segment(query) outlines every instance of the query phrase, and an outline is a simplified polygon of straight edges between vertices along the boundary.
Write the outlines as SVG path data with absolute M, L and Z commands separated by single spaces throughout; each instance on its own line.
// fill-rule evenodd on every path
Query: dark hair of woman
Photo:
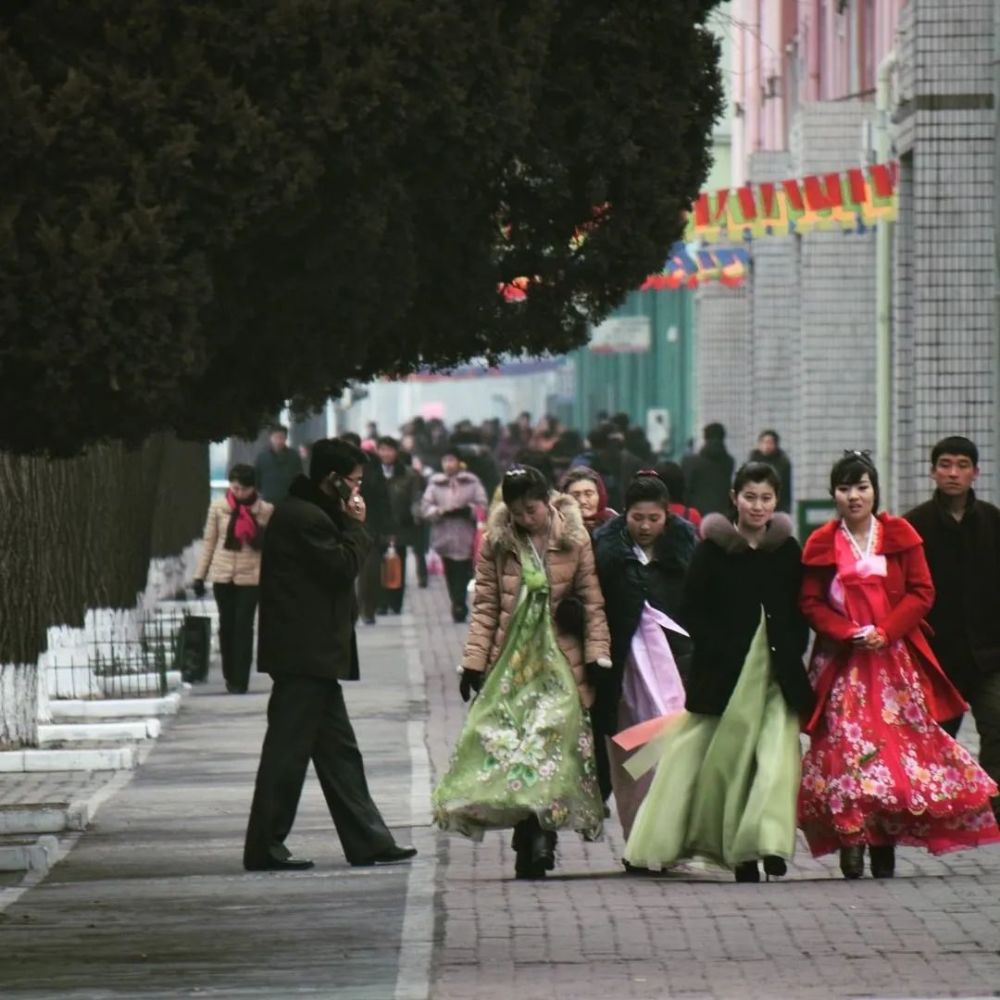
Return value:
M 246 464 L 236 464 L 229 470 L 228 479 L 230 483 L 234 482 L 243 487 L 255 487 L 256 484 L 255 471 L 254 467 Z
M 855 485 L 867 474 L 872 485 L 874 494 L 873 513 L 877 513 L 879 509 L 880 493 L 878 474 L 876 467 L 868 454 L 861 451 L 853 450 L 847 452 L 838 460 L 833 465 L 830 476 L 830 495 L 834 495 L 837 487 Z
M 548 480 L 539 470 L 531 466 L 521 465 L 510 468 L 505 474 L 502 481 L 501 490 L 504 503 L 509 507 L 512 503 L 519 500 L 526 501 L 536 500 L 547 502 L 549 497 L 550 490 Z
M 781 495 L 781 480 L 779 475 L 770 464 L 763 462 L 747 462 L 738 469 L 734 477 L 732 488 L 734 494 L 739 494 L 743 487 L 749 483 L 759 484 L 767 482 L 774 489 L 776 497 Z
M 658 463 L 655 470 L 658 477 L 666 484 L 672 503 L 685 504 L 685 477 L 681 466 L 675 462 L 668 461 Z
M 655 474 L 651 472 L 639 472 L 631 481 L 626 489 L 625 496 L 625 507 L 626 511 L 637 503 L 644 502 L 651 502 L 662 505 L 665 509 L 670 501 L 670 495 L 666 484 Z

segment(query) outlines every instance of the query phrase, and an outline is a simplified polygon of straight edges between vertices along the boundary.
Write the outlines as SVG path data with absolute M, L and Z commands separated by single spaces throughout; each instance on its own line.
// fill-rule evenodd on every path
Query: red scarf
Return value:
M 259 526 L 250 508 L 257 500 L 256 494 L 244 502 L 237 501 L 231 490 L 226 492 L 226 502 L 231 512 L 230 525 L 227 534 L 227 548 L 230 548 L 230 538 L 234 541 L 237 548 L 243 544 L 254 547 L 257 541 L 259 532 Z

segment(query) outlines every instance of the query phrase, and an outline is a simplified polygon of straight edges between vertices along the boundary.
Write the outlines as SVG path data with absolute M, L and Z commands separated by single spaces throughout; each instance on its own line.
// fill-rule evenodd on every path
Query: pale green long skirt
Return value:
M 794 855 L 796 830 L 796 802 L 800 776 L 799 720 L 789 709 L 772 674 L 763 612 L 735 690 L 722 717 L 688 713 L 635 755 L 626 765 L 634 776 L 655 765 L 656 771 L 649 791 L 638 812 L 625 849 L 625 860 L 638 867 L 658 870 L 694 857 L 730 869 L 739 863 L 773 855 L 788 859 Z

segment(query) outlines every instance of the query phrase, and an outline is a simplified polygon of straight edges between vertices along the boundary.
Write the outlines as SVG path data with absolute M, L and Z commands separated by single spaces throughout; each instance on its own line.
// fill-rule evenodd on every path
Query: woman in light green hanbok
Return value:
M 635 755 L 625 767 L 636 777 L 656 766 L 652 785 L 637 815 L 624 852 L 627 862 L 636 867 L 658 870 L 691 857 L 733 870 L 738 882 L 759 882 L 761 858 L 768 876 L 784 875 L 795 848 L 797 796 L 800 776 L 799 718 L 811 709 L 813 694 L 802 660 L 809 631 L 797 607 L 801 576 L 800 548 L 792 536 L 790 518 L 774 512 L 781 483 L 771 466 L 749 462 L 736 473 L 732 498 L 737 513 L 735 523 L 716 513 L 705 518 L 686 582 L 680 617 L 695 643 L 692 664 L 685 682 L 687 712 Z
M 464 651 L 460 688 L 464 700 L 477 691 L 446 773 L 433 793 L 434 821 L 442 828 L 480 840 L 485 830 L 513 828 L 517 877 L 537 879 L 553 868 L 557 829 L 572 829 L 592 840 L 601 835 L 603 806 L 597 783 L 593 738 L 586 709 L 592 698 L 587 674 L 610 664 L 608 634 L 590 541 L 577 504 L 572 498 L 551 494 L 543 475 L 532 468 L 512 468 L 502 483 L 504 501 L 491 514 L 477 569 L 471 627 Z M 554 613 L 565 602 L 559 621 L 566 623 L 571 606 L 576 612 L 577 628 L 556 629 Z

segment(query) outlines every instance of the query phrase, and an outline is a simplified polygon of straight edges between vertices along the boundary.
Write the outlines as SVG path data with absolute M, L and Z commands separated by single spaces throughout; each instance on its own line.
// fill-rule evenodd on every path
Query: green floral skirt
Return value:
M 582 708 L 571 668 L 555 641 L 543 573 L 529 580 L 532 570 L 524 571 L 527 590 L 513 618 L 505 648 L 470 709 L 449 766 L 432 797 L 434 821 L 440 828 L 480 840 L 485 830 L 509 828 L 534 815 L 545 830 L 573 829 L 588 839 L 597 839 L 602 832 L 603 808 L 596 776 L 593 738 L 587 713 Z

